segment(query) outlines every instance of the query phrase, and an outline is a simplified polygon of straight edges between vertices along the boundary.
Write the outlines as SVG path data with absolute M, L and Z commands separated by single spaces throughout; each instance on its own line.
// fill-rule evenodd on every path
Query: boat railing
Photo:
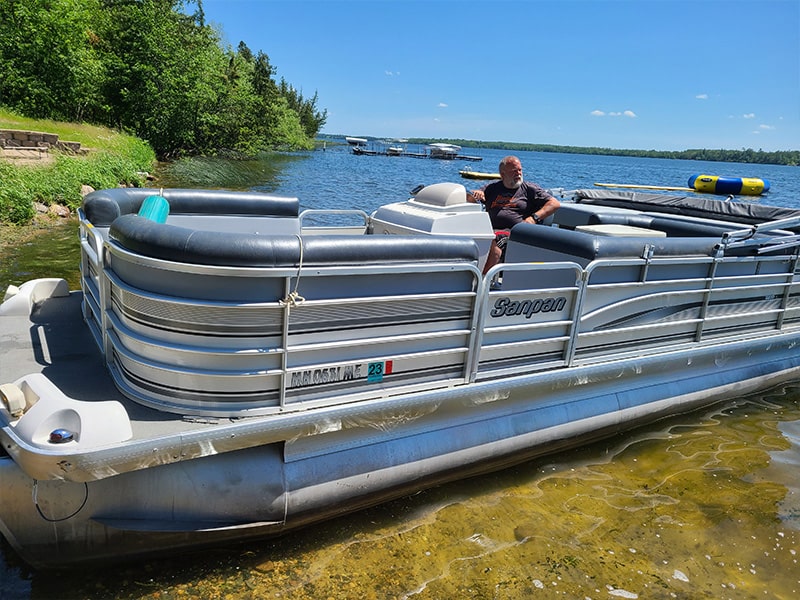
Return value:
M 746 237 L 743 239 L 731 239 L 723 240 L 719 248 L 723 253 L 729 250 L 750 248 L 755 254 L 762 254 L 778 252 L 797 252 L 800 245 L 800 234 L 789 234 L 784 236 L 775 236 L 765 239 L 764 238 Z M 754 236 L 756 232 L 752 232 Z
M 391 395 L 504 377 L 523 376 L 546 370 L 687 349 L 699 344 L 732 341 L 800 326 L 800 283 L 797 278 L 797 245 L 788 252 L 663 256 L 644 251 L 641 256 L 597 258 L 584 265 L 573 261 L 503 263 L 482 277 L 473 260 L 382 261 L 374 256 L 360 263 L 241 267 L 182 263 L 128 252 L 88 226 L 82 228 L 84 314 L 119 386 L 138 401 L 176 412 L 228 415 L 264 414 L 344 402 L 365 401 Z M 496 275 L 503 279 L 499 288 L 491 284 Z
M 780 229 L 794 230 L 800 227 L 800 216 L 796 216 L 777 220 L 759 224 L 754 226 L 757 233 L 769 231 L 774 231 Z
M 468 381 L 472 334 L 474 330 L 476 291 L 481 276 L 474 259 L 382 261 L 379 256 L 365 256 L 360 264 L 339 265 L 314 262 L 299 266 L 245 267 L 189 264 L 139 254 L 108 241 L 102 265 L 94 268 L 100 273 L 99 284 L 85 280 L 86 287 L 97 287 L 84 296 L 87 318 L 118 386 L 128 395 L 142 403 L 173 412 L 212 415 L 254 415 L 323 405 L 335 402 L 364 400 L 412 390 L 459 385 Z M 394 240 L 381 235 L 375 248 L 395 248 Z
M 101 302 L 100 294 L 103 258 L 105 250 L 105 238 L 104 233 L 108 230 L 95 228 L 84 216 L 82 209 L 79 209 L 80 224 L 79 229 L 79 239 L 81 250 L 79 269 L 84 298 L 83 303 L 83 315 L 98 347 L 103 347 L 102 334 L 99 327 L 99 314 Z
M 744 248 L 751 248 L 758 254 L 792 251 L 797 252 L 800 245 L 800 234 L 792 232 L 800 227 L 800 217 L 792 217 L 759 224 L 729 232 L 723 235 L 721 242 L 721 248 L 724 253 L 727 249 Z M 772 236 L 757 236 L 770 232 Z
M 741 339 L 745 336 L 774 334 L 775 330 L 800 326 L 800 282 L 796 282 L 797 255 L 727 257 L 698 256 L 597 259 L 584 268 L 572 263 L 526 263 L 497 265 L 488 272 L 480 295 L 481 305 L 471 369 L 477 381 L 545 370 L 690 348 L 697 344 Z M 502 289 L 492 288 L 487 282 L 502 276 Z
M 549 368 L 563 367 L 568 364 L 584 287 L 582 282 L 583 270 L 579 265 L 569 262 L 551 263 L 509 263 L 497 265 L 488 271 L 481 284 L 478 295 L 480 301 L 476 332 L 473 338 L 472 362 L 469 366 L 472 380 L 511 376 Z M 514 286 L 507 285 L 514 274 L 528 280 L 524 283 Z M 502 276 L 500 289 L 494 283 Z
M 365 211 L 357 209 L 306 209 L 301 212 L 299 216 L 301 230 L 303 234 L 317 235 L 322 234 L 362 234 L 366 232 L 369 222 L 369 216 Z

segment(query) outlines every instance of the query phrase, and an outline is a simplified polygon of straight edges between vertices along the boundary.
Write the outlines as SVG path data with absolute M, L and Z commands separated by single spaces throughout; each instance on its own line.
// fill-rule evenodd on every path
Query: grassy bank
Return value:
M 0 159 L 0 222 L 7 224 L 28 224 L 34 219 L 36 202 L 46 206 L 63 205 L 73 211 L 80 205 L 82 185 L 88 185 L 96 189 L 116 187 L 120 184 L 138 186 L 144 183 L 146 173 L 151 170 L 155 162 L 155 154 L 148 144 L 141 139 L 98 126 L 31 119 L 0 109 L 0 129 L 16 129 L 58 134 L 60 140 L 78 142 L 89 152 L 79 156 L 51 150 L 49 160 L 31 161 Z

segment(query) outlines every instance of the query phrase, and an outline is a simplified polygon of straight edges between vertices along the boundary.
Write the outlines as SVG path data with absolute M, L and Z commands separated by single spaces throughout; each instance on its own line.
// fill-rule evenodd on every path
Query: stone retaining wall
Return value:
M 86 151 L 81 146 L 80 142 L 63 141 L 59 140 L 59 136 L 55 134 L 18 130 L 0 129 L 0 148 L 11 150 L 20 149 L 36 149 L 42 151 L 47 151 L 52 148 L 71 153 L 80 154 Z

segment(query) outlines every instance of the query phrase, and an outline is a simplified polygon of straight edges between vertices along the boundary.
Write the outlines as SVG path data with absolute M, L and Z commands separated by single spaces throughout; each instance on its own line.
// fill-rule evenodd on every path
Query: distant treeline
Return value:
M 317 134 L 326 121 L 328 112 L 317 109 L 317 93 L 309 99 L 282 79 L 276 81 L 276 71 L 263 51 L 253 52 L 241 41 L 235 50 L 222 44 L 222 34 L 205 23 L 202 0 L 0 0 L 0 105 L 27 117 L 102 125 L 130 133 L 149 142 L 159 156 L 168 157 L 184 153 L 212 154 L 229 151 L 250 156 L 262 150 L 312 148 Z
M 426 144 L 434 142 L 450 143 L 471 148 L 499 149 L 510 151 L 532 151 L 593 155 L 602 155 L 659 158 L 696 160 L 796 166 L 800 165 L 800 151 L 780 151 L 768 152 L 750 149 L 734 150 L 712 149 L 691 149 L 680 151 L 634 150 L 593 147 L 582 147 L 490 141 L 480 141 L 461 139 L 441 139 L 411 138 L 410 143 Z

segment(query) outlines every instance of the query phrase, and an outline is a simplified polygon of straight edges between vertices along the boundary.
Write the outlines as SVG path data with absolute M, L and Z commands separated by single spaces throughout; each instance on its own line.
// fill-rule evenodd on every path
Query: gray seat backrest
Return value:
M 168 201 L 171 214 L 240 215 L 254 215 L 297 218 L 299 214 L 299 200 L 295 198 L 275 196 L 256 192 L 238 192 L 222 190 L 115 188 L 91 192 L 83 199 L 83 211 L 89 221 L 96 227 L 108 227 L 118 217 L 128 214 L 137 214 L 145 198 L 151 195 L 161 195 Z
M 302 257 L 303 265 L 347 265 L 407 262 L 429 262 L 440 261 L 477 262 L 479 254 L 477 244 L 469 238 L 416 236 L 352 235 L 308 236 L 301 238 L 295 235 L 264 235 L 215 231 L 205 231 L 154 222 L 134 214 L 118 217 L 111 225 L 109 238 L 128 250 L 147 256 L 166 260 L 196 264 L 259 267 L 282 267 L 299 265 Z

